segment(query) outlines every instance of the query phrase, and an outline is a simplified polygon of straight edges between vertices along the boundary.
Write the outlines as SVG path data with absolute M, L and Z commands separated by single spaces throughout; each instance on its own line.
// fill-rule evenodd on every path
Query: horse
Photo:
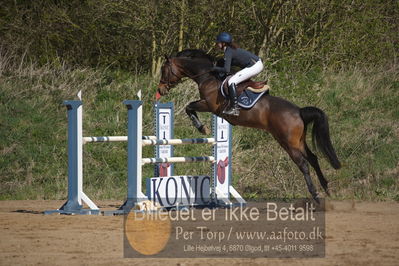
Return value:
M 308 190 L 315 201 L 320 204 L 320 197 L 311 179 L 308 163 L 312 166 L 316 173 L 319 181 L 326 194 L 330 197 L 328 183 L 321 170 L 317 156 L 309 148 L 306 142 L 307 127 L 313 122 L 312 137 L 315 146 L 325 155 L 333 169 L 339 169 L 341 165 L 330 139 L 329 126 L 327 115 L 321 109 L 311 106 L 301 108 L 285 99 L 268 94 L 264 94 L 251 109 L 241 109 L 239 116 L 224 115 L 223 111 L 229 101 L 222 96 L 219 88 L 222 82 L 218 75 L 212 71 L 215 60 L 204 51 L 191 49 L 182 51 L 175 56 L 165 56 L 165 61 L 161 68 L 161 76 L 157 91 L 157 99 L 166 94 L 184 77 L 188 77 L 197 83 L 200 96 L 199 100 L 189 103 L 185 109 L 194 126 L 203 134 L 207 134 L 210 130 L 198 119 L 197 112 L 210 112 L 226 120 L 234 126 L 241 126 L 259 129 L 270 133 L 274 138 L 287 153 L 303 174 Z

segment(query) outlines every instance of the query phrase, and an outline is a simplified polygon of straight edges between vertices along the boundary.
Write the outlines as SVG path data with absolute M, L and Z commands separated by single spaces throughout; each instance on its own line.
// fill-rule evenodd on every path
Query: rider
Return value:
M 239 108 L 237 98 L 236 86 L 240 83 L 253 77 L 260 73 L 263 69 L 263 64 L 260 58 L 252 53 L 243 49 L 239 48 L 232 40 L 232 36 L 226 32 L 222 32 L 217 36 L 216 41 L 218 48 L 224 51 L 224 67 L 219 67 L 215 66 L 212 70 L 218 72 L 229 74 L 231 66 L 237 66 L 242 69 L 236 73 L 229 79 L 228 84 L 229 90 L 230 104 L 223 112 L 224 114 L 238 116 L 239 114 Z

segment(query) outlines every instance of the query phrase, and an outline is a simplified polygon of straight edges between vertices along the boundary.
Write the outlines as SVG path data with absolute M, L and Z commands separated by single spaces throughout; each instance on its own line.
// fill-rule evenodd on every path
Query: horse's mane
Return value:
M 186 49 L 181 51 L 176 54 L 176 57 L 186 57 L 194 59 L 206 59 L 212 62 L 214 62 L 214 57 L 208 54 L 204 51 L 199 49 Z
M 218 67 L 223 67 L 224 63 L 224 59 L 223 58 L 217 59 L 211 55 L 202 50 L 198 49 L 186 49 L 179 52 L 175 55 L 175 57 L 184 58 L 188 58 L 191 60 L 195 60 L 196 65 L 200 67 L 207 68 L 213 67 L 213 65 L 220 66 Z M 216 78 L 222 80 L 226 77 L 220 75 L 216 72 L 211 72 L 210 74 Z

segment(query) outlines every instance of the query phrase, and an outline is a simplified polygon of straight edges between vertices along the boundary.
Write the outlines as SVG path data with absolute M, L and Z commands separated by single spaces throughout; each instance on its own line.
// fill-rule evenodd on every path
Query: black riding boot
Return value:
M 229 87 L 229 93 L 230 103 L 228 107 L 223 111 L 223 113 L 228 115 L 239 116 L 239 109 L 240 111 L 238 104 L 236 88 L 236 84 L 234 83 L 232 83 Z

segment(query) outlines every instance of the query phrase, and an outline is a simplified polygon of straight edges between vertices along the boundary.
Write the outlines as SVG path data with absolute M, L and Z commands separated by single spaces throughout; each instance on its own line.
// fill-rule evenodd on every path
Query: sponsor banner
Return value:
M 208 176 L 170 176 L 168 177 L 157 177 L 147 178 L 147 195 L 150 200 L 163 207 L 185 206 L 200 205 L 210 205 L 211 189 L 210 183 L 212 179 Z

